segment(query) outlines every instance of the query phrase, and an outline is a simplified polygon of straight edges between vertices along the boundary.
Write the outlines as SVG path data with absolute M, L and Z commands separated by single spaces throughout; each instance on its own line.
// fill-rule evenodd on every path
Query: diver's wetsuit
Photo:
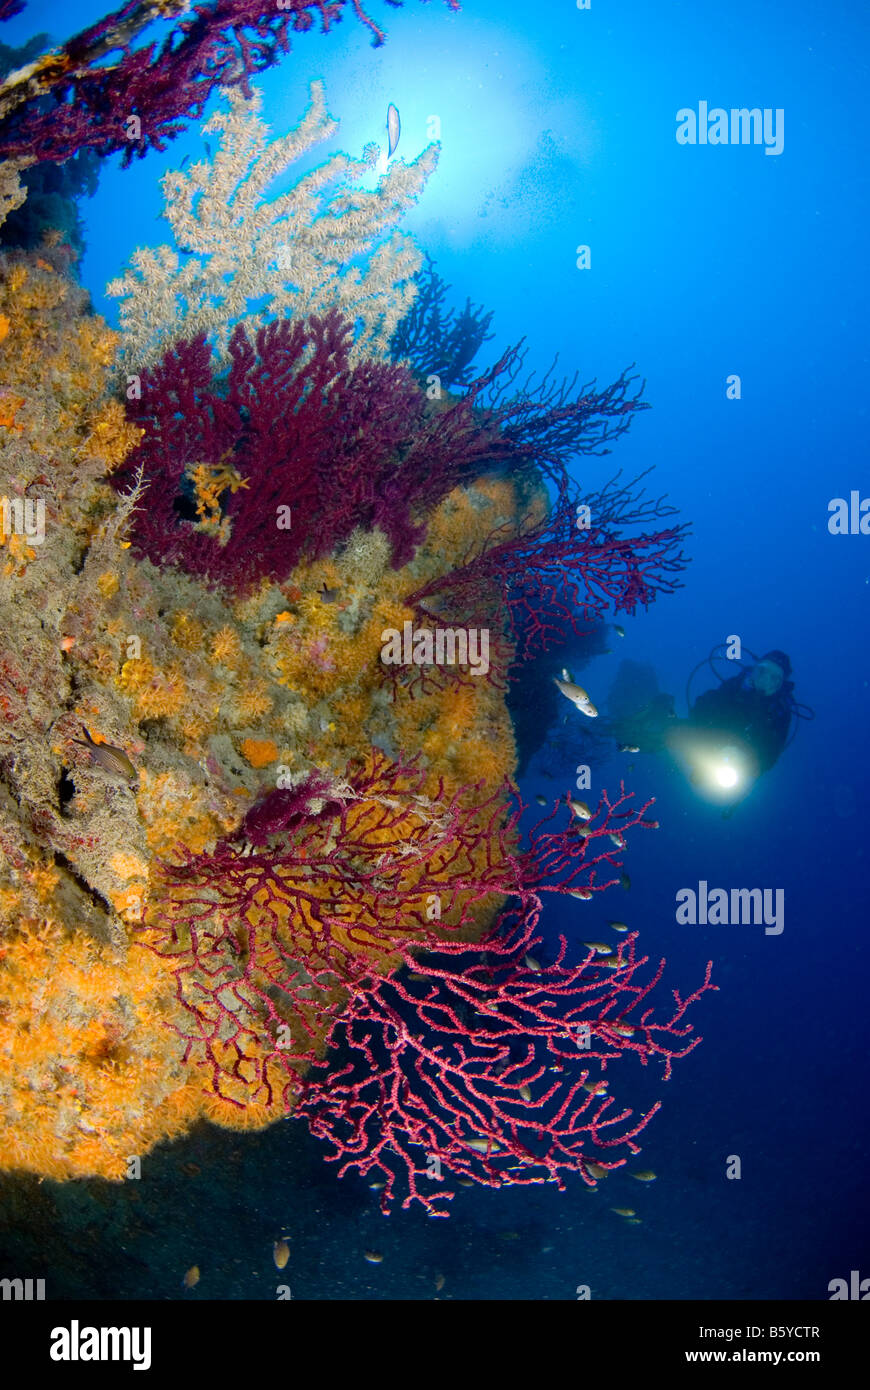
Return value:
M 752 748 L 757 758 L 760 771 L 767 771 L 773 767 L 786 744 L 792 715 L 792 700 L 793 682 L 785 681 L 775 694 L 767 695 L 746 684 L 747 673 L 743 672 L 698 697 L 689 716 L 689 723 L 696 727 L 713 730 L 738 738 Z

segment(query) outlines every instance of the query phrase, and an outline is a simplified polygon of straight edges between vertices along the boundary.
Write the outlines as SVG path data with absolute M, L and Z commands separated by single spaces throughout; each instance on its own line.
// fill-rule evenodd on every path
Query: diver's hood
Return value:
M 762 662 L 775 662 L 782 670 L 785 680 L 791 675 L 792 669 L 792 665 L 790 659 L 787 654 L 778 649 L 774 649 L 765 654 L 762 658 Z

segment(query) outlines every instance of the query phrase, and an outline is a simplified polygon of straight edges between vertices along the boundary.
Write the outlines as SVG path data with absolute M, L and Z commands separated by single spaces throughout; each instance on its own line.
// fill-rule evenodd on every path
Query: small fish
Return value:
M 597 1081 L 588 1081 L 583 1084 L 583 1089 L 587 1091 L 590 1095 L 601 1094 L 606 1090 L 608 1083 L 606 1079 L 601 1079 Z
M 625 632 L 624 628 L 620 625 L 614 623 L 614 630 L 617 635 L 621 638 L 625 638 Z
M 547 799 L 542 795 L 539 794 L 534 798 L 538 805 L 545 806 L 547 805 Z
M 593 895 L 591 890 L 587 889 L 575 889 L 573 890 L 567 890 L 567 895 L 579 900 L 586 901 L 590 900 Z
M 563 668 L 561 674 L 563 682 L 564 681 L 571 683 L 573 682 L 573 677 L 567 669 Z
M 618 751 L 625 753 L 630 753 L 632 754 L 637 753 L 641 750 L 638 745 L 626 744 L 620 744 L 618 747 Z
M 369 1188 L 373 1191 L 380 1191 L 385 1187 L 385 1183 L 376 1181 L 369 1184 Z
M 534 973 L 541 973 L 542 968 L 539 962 L 533 957 L 527 954 L 524 958 L 524 962 L 527 968 Z
M 578 819 L 585 822 L 591 820 L 593 814 L 587 804 L 582 800 L 569 799 L 568 804 L 573 815 Z
M 476 1185 L 471 1179 L 463 1178 L 458 1179 L 458 1184 L 463 1187 L 468 1188 L 474 1187 Z
M 570 681 L 554 678 L 554 682 L 561 693 L 582 713 L 591 718 L 597 717 L 598 711 L 583 688 Z
M 384 1257 L 382 1253 L 371 1250 L 364 1251 L 364 1259 L 371 1264 L 378 1264 L 383 1262 Z
M 625 871 L 620 876 L 620 884 L 627 892 L 631 887 L 631 881 L 630 877 Z
M 529 1102 L 531 1099 L 531 1088 L 526 1084 L 519 1087 L 519 1094 L 525 1102 Z
M 610 920 L 606 924 L 617 933 L 626 933 L 629 929 L 626 923 L 619 921 Z
M 621 1036 L 628 1037 L 633 1036 L 636 1030 L 633 1026 L 624 1024 L 610 1024 L 611 1030 Z
M 635 1217 L 636 1214 L 634 1209 L 626 1208 L 610 1208 L 614 1213 L 622 1217 L 631 1218 Z
M 198 1266 L 194 1265 L 188 1269 L 183 1278 L 183 1286 L 188 1289 L 195 1287 L 198 1283 L 200 1279 L 200 1271 Z
M 637 1225 L 642 1224 L 641 1218 L 631 1218 L 626 1220 L 624 1224 L 629 1225 Z
M 651 1182 L 656 1180 L 657 1176 L 652 1170 L 643 1170 L 630 1174 L 630 1176 L 639 1182 Z
M 290 1254 L 290 1249 L 286 1239 L 282 1239 L 274 1243 L 273 1248 L 273 1259 L 276 1267 L 280 1270 L 285 1268 L 289 1260 Z
M 609 1170 L 596 1163 L 587 1161 L 586 1168 L 590 1176 L 597 1180 L 606 1178 Z
M 623 835 L 620 832 L 610 833 L 609 837 L 612 843 L 618 848 L 626 848 L 627 843 Z
M 586 838 L 593 834 L 593 833 L 590 827 L 579 824 L 572 824 L 569 828 L 569 832 L 582 839 Z
M 134 790 L 138 785 L 138 776 L 134 766 L 122 749 L 107 743 L 99 743 L 94 740 L 87 729 L 82 726 L 86 741 L 77 739 L 71 741 L 88 749 L 93 766 L 99 766 L 112 775 L 123 778 Z
M 595 951 L 598 955 L 605 956 L 611 955 L 613 951 L 611 947 L 604 943 L 598 942 L 584 942 L 583 944 L 589 949 Z
M 601 959 L 598 963 L 604 968 L 612 970 L 620 970 L 626 967 L 626 962 L 613 957 L 605 959 Z
M 440 1293 L 443 1289 L 447 1280 L 443 1273 L 437 1273 L 434 1282 L 435 1291 Z
M 399 142 L 401 131 L 400 118 L 398 110 L 394 104 L 390 103 L 388 107 L 387 116 L 388 146 L 388 158 L 392 157 L 396 149 Z

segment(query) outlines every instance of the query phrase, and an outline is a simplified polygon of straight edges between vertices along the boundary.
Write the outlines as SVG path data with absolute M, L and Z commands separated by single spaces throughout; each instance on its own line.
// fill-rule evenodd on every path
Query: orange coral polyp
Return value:
M 260 769 L 278 760 L 278 749 L 274 741 L 249 738 L 242 740 L 239 746 L 242 753 L 251 766 Z

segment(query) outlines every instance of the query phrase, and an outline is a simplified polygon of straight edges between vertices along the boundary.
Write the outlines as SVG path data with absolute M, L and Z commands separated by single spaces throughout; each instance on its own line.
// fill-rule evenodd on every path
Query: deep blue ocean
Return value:
M 572 1300 L 584 1284 L 596 1299 L 827 1299 L 832 1279 L 870 1276 L 868 1174 L 868 749 L 870 535 L 829 533 L 829 502 L 870 493 L 867 453 L 868 191 L 866 144 L 870 10 L 857 0 L 777 5 L 593 0 L 588 10 L 566 0 L 469 0 L 455 15 L 435 1 L 392 10 L 373 0 L 371 11 L 389 32 L 380 49 L 351 17 L 329 34 L 299 34 L 291 55 L 256 81 L 274 132 L 298 123 L 312 78 L 321 76 L 340 131 L 328 147 L 358 153 L 368 140 L 382 141 L 388 103 L 399 107 L 405 158 L 425 147 L 430 116 L 441 118 L 440 167 L 404 224 L 431 256 L 460 308 L 467 297 L 495 312 L 484 360 L 525 337 L 530 369 L 550 366 L 607 384 L 634 362 L 649 404 L 608 457 L 576 460 L 573 473 L 593 492 L 620 468 L 626 480 L 654 467 L 644 484 L 692 524 L 683 587 L 628 619 L 583 672 L 583 684 L 602 709 L 621 661 L 648 664 L 684 716 L 686 678 L 713 646 L 736 634 L 751 652 L 788 652 L 797 699 L 816 714 L 729 817 L 662 755 L 598 753 L 593 785 L 654 798 L 659 831 L 635 834 L 626 862 L 632 882 L 588 903 L 549 904 L 543 921 L 547 945 L 601 938 L 608 918 L 623 918 L 653 961 L 666 956 L 668 986 L 691 991 L 712 958 L 718 993 L 707 993 L 691 1013 L 703 1043 L 674 1068 L 639 1160 L 658 1177 L 643 1185 L 618 1172 L 591 1193 L 581 1182 L 502 1192 L 460 1188 L 446 1222 L 398 1209 L 387 1221 L 363 1178 L 338 1178 L 303 1125 L 290 1122 L 253 1136 L 201 1134 L 157 1154 L 147 1193 L 94 1182 L 44 1187 L 32 1225 L 19 1209 L 17 1248 L 38 1253 L 51 1226 L 55 1297 L 272 1299 L 271 1241 L 291 1234 L 293 1299 Z M 98 311 L 116 324 L 118 306 L 102 292 L 137 247 L 164 241 L 159 176 L 203 150 L 198 125 L 125 171 L 117 157 L 105 161 L 97 194 L 82 205 L 87 245 L 81 272 Z M 701 883 L 784 891 L 784 931 L 774 936 L 758 925 L 680 925 L 675 894 Z M 781 111 L 781 152 L 756 144 L 679 144 L 677 112 L 700 104 Z M 561 711 L 521 781 L 526 801 L 568 791 L 585 756 L 582 721 Z M 32 3 L 1 34 L 11 45 L 44 28 L 59 42 L 105 12 L 102 3 Z M 180 1275 L 195 1262 L 203 1272 L 197 1289 L 183 1290 Z M 642 1224 L 628 1226 L 611 1208 L 634 1208 Z M 590 268 L 577 268 L 578 246 L 589 247 Z M 702 669 L 692 694 L 716 682 Z M 740 377 L 740 399 L 727 398 L 731 377 Z

